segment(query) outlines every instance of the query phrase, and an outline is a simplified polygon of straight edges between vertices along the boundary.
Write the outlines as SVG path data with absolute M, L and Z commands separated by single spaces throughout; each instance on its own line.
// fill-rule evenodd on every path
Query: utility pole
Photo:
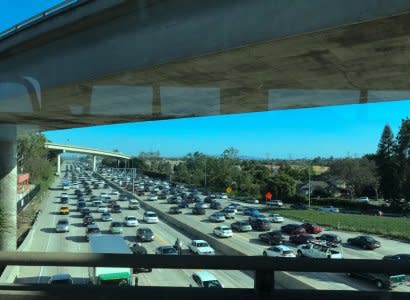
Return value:
M 205 185 L 204 183 L 206 189 L 207 186 L 207 170 L 206 157 L 205 159 Z
M 308 166 L 308 206 L 309 210 L 311 206 L 311 169 L 310 171 L 311 167 L 311 161 Z

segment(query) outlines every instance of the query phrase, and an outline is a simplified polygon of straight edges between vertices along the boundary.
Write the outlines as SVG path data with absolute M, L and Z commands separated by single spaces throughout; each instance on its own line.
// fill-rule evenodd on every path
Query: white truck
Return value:
M 109 285 L 128 286 L 133 285 L 132 274 L 133 269 L 125 267 L 89 267 L 88 270 L 90 280 L 93 285 Z M 89 242 L 90 252 L 104 254 L 114 254 L 118 253 L 123 254 L 132 254 L 132 252 L 127 244 L 121 236 L 107 235 L 91 235 L 89 238 Z
M 214 250 L 206 241 L 202 240 L 192 240 L 188 247 L 189 247 L 190 251 L 191 251 L 195 254 L 200 255 L 215 255 L 215 251 Z
M 340 249 L 335 248 L 323 243 L 309 243 L 298 246 L 297 251 L 297 257 L 323 258 L 342 259 L 343 257 L 342 251 L 340 247 L 338 248 Z

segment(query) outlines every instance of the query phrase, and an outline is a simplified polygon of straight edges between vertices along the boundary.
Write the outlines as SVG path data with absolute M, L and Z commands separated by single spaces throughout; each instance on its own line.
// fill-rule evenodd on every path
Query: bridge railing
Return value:
M 117 299 L 142 299 L 139 297 L 147 297 L 151 300 L 158 299 L 210 299 L 214 300 L 243 299 L 272 299 L 278 297 L 278 299 L 316 299 L 363 299 L 387 299 L 392 300 L 409 299 L 410 293 L 402 292 L 380 291 L 313 290 L 285 289 L 275 289 L 275 272 L 282 271 L 307 272 L 322 272 L 339 273 L 358 272 L 392 274 L 410 274 L 410 264 L 396 261 L 349 259 L 338 260 L 297 258 L 278 258 L 255 256 L 168 256 L 112 254 L 21 252 L 0 252 L 0 264 L 5 265 L 36 266 L 60 266 L 83 267 L 99 266 L 110 267 L 136 267 L 170 269 L 205 269 L 253 271 L 254 287 L 241 289 L 197 289 L 188 287 L 189 281 L 187 277 L 187 288 L 175 287 L 110 287 L 83 285 L 70 286 L 24 285 L 0 285 L 0 298 L 9 295 L 14 295 L 12 299 L 46 299 L 54 297 L 61 299 L 72 299 L 76 297 L 91 299 L 108 299 L 112 296 Z

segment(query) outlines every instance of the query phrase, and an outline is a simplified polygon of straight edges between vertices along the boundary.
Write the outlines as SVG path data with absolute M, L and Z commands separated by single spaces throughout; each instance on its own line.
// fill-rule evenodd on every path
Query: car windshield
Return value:
M 68 225 L 68 221 L 66 220 L 60 220 L 59 222 L 58 220 L 58 225 Z
M 365 242 L 368 242 L 373 243 L 377 241 L 372 237 L 367 236 L 363 238 L 367 241 Z
M 149 217 L 156 217 L 156 214 L 154 213 L 146 213 L 146 216 Z
M 167 247 L 162 249 L 162 253 L 168 254 L 172 254 L 176 253 L 176 250 L 172 247 Z
M 222 287 L 219 281 L 217 280 L 211 280 L 209 281 L 205 281 L 203 282 L 203 286 L 206 288 L 220 288 Z
M 208 244 L 204 242 L 201 242 L 196 244 L 198 248 L 199 247 L 209 247 L 209 245 Z

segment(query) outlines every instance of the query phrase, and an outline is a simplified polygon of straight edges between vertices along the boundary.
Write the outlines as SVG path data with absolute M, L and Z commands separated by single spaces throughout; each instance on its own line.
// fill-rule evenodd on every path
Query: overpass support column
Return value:
M 1 226 L 0 235 L 0 251 L 16 251 L 16 229 L 17 221 L 16 217 L 17 207 L 17 163 L 16 140 L 16 125 L 0 125 L 0 222 Z
M 93 172 L 96 172 L 96 157 L 94 154 L 93 159 L 93 167 L 92 168 Z
M 61 174 L 61 154 L 60 152 L 57 156 L 57 175 L 60 176 Z

